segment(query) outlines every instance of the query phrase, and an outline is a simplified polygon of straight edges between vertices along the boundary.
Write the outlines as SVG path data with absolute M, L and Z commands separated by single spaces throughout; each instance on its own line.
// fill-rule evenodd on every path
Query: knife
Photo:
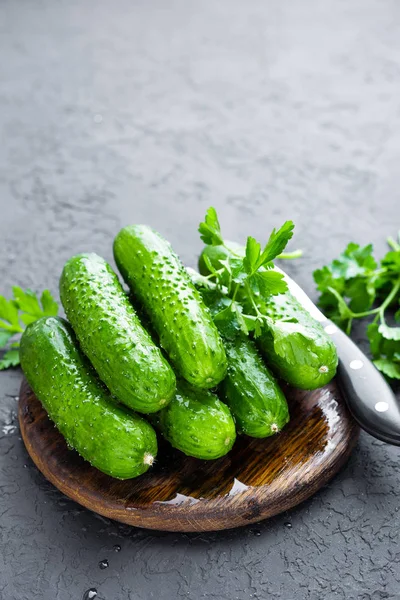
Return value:
M 282 273 L 287 283 L 290 292 L 315 320 L 320 322 L 326 333 L 330 335 L 337 348 L 339 362 L 337 376 L 339 386 L 351 413 L 361 428 L 374 437 L 387 443 L 400 446 L 400 407 L 395 395 L 384 378 L 373 364 L 349 337 L 337 326 L 323 315 L 299 285 L 283 271 L 275 266 L 274 269 Z

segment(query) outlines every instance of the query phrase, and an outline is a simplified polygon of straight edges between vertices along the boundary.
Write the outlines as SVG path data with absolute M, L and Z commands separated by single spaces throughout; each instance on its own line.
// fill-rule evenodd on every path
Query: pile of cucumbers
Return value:
M 147 471 L 157 456 L 157 430 L 176 448 L 188 455 L 203 459 L 216 459 L 225 455 L 233 446 L 237 432 L 260 439 L 279 433 L 289 420 L 287 402 L 275 376 L 304 389 L 320 387 L 334 377 L 337 361 L 335 348 L 322 329 L 288 293 L 265 299 L 265 310 L 272 316 L 277 329 L 294 315 L 305 330 L 313 330 L 307 348 L 296 348 L 301 342 L 293 335 L 290 352 L 283 356 L 274 349 L 274 325 L 256 341 L 241 334 L 230 336 L 218 328 L 213 319 L 218 303 L 214 293 L 212 303 L 203 279 L 186 270 L 168 242 L 148 226 L 136 225 L 123 228 L 114 239 L 114 257 L 119 270 L 130 291 L 128 297 L 111 266 L 97 254 L 79 254 L 65 264 L 60 280 L 60 296 L 68 321 L 57 317 L 44 317 L 29 325 L 22 336 L 20 351 L 22 368 L 30 385 L 50 417 L 69 445 L 101 472 L 120 479 L 133 478 Z M 207 271 L 206 263 L 217 266 L 228 250 L 215 246 L 206 248 L 207 262 L 200 258 L 200 271 Z M 322 371 L 321 364 L 330 366 Z

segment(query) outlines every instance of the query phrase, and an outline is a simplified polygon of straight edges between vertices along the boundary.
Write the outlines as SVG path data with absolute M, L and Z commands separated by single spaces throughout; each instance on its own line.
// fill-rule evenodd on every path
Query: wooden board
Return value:
M 75 452 L 68 449 L 63 438 L 50 421 L 40 403 L 24 379 L 21 388 L 19 406 L 19 419 L 23 440 L 32 459 L 44 476 L 66 495 L 80 504 L 104 516 L 129 524 L 146 528 L 181 532 L 219 530 L 245 525 L 275 515 L 296 505 L 312 495 L 332 477 L 346 461 L 357 440 L 359 429 L 349 414 L 335 382 L 319 390 L 309 392 L 285 388 L 292 420 L 281 434 L 262 441 L 240 436 L 233 449 L 226 457 L 213 461 L 203 461 L 187 457 L 172 448 L 164 441 L 160 441 L 157 463 L 149 472 L 136 479 L 125 481 L 115 480 L 92 467 Z

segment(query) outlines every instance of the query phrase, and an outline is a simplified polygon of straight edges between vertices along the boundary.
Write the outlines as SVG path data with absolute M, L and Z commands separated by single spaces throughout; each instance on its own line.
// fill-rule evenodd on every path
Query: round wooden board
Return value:
M 66 495 L 85 507 L 106 517 L 132 525 L 151 529 L 186 532 L 193 531 L 210 531 L 237 527 L 261 520 L 287 510 L 311 496 L 333 476 L 347 460 L 358 438 L 359 429 L 349 414 L 335 381 L 321 389 L 310 392 L 285 388 L 292 420 L 282 433 L 269 439 L 257 440 L 241 436 L 228 456 L 214 461 L 203 461 L 187 457 L 160 440 L 157 462 L 150 471 L 136 479 L 120 481 L 103 474 L 91 466 L 74 451 L 69 450 L 63 438 L 48 418 L 46 413 L 25 380 L 21 387 L 19 406 L 19 419 L 23 440 L 32 459 L 44 476 Z

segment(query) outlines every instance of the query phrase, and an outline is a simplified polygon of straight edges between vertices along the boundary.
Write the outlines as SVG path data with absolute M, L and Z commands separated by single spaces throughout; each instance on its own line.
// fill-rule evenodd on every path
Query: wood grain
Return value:
M 213 461 L 203 461 L 187 457 L 160 440 L 157 463 L 149 472 L 134 480 L 120 481 L 103 474 L 91 466 L 75 452 L 68 449 L 64 439 L 48 418 L 46 413 L 24 379 L 21 388 L 19 406 L 19 419 L 23 440 L 32 459 L 44 476 L 66 495 L 87 508 L 102 515 L 131 525 L 160 530 L 188 532 L 227 529 L 259 521 L 291 508 L 311 496 L 337 472 L 347 459 L 358 438 L 359 429 L 349 414 L 335 382 L 319 390 L 305 391 L 285 388 L 292 420 L 282 433 L 263 441 L 240 436 L 229 456 Z

